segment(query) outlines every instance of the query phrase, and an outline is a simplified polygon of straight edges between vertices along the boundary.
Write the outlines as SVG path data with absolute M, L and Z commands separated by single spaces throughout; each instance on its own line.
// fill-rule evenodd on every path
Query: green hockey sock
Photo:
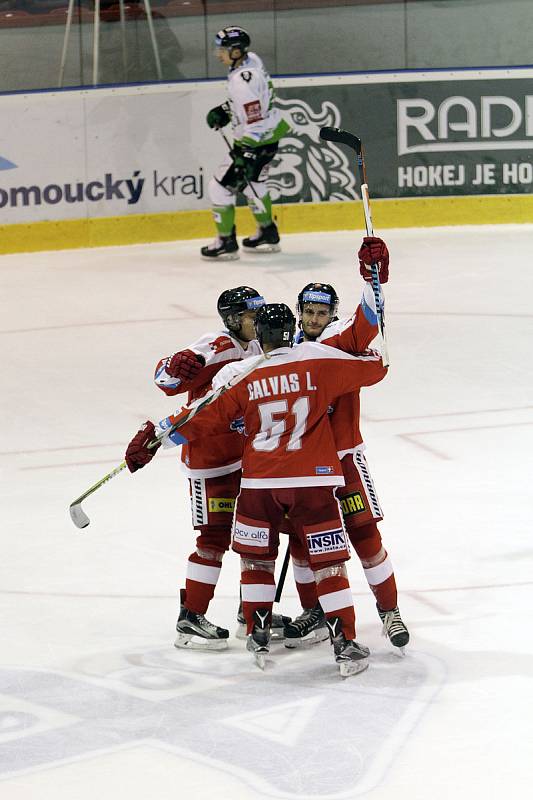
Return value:
M 235 217 L 235 208 L 234 204 L 229 206 L 215 206 L 212 210 L 217 232 L 219 236 L 228 236 L 232 233 Z
M 272 201 L 269 193 L 266 193 L 261 199 L 264 209 L 261 208 L 256 198 L 250 199 L 248 201 L 251 210 L 258 225 L 262 227 L 266 227 L 272 223 Z

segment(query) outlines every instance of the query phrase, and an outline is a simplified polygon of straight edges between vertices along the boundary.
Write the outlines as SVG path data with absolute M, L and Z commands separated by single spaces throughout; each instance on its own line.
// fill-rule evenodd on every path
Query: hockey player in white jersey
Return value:
M 272 204 L 267 185 L 268 168 L 278 149 L 278 142 L 290 128 L 274 104 L 275 97 L 272 82 L 259 56 L 248 50 L 250 39 L 247 31 L 234 25 L 218 32 L 215 39 L 218 59 L 229 68 L 227 89 L 228 101 L 210 110 L 207 115 L 207 124 L 217 131 L 232 122 L 233 147 L 209 183 L 208 189 L 218 236 L 211 245 L 202 247 L 201 254 L 204 259 L 234 260 L 239 258 L 235 224 L 235 207 L 237 194 L 243 192 L 257 224 L 257 232 L 241 242 L 245 250 L 257 252 L 279 252 L 279 234 L 272 216 Z

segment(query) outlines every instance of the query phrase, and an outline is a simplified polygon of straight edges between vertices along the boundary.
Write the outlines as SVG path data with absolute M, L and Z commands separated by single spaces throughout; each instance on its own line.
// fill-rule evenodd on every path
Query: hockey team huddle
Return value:
M 257 290 L 245 285 L 222 292 L 216 305 L 225 329 L 207 334 L 183 350 L 160 360 L 155 371 L 155 384 L 169 397 L 188 391 L 187 407 L 155 425 L 148 420 L 126 448 L 127 467 L 133 472 L 151 461 L 159 445 L 151 446 L 155 437 L 180 426 L 163 439 L 165 446 L 181 446 L 183 466 L 189 478 L 193 526 L 197 532 L 196 547 L 189 557 L 177 628 L 176 647 L 220 650 L 227 646 L 229 631 L 209 622 L 205 616 L 216 588 L 224 554 L 231 548 L 241 557 L 241 603 L 237 617 L 257 664 L 262 667 L 272 638 L 291 648 L 330 639 L 343 676 L 358 672 L 368 667 L 369 650 L 356 640 L 355 611 L 345 562 L 350 558 L 348 538 L 357 554 L 376 601 L 384 632 L 396 648 L 404 648 L 410 637 L 398 611 L 395 575 L 376 524 L 383 516 L 366 460 L 359 424 L 360 389 L 378 382 L 387 374 L 378 352 L 366 349 L 377 333 L 376 304 L 370 281 L 370 264 L 378 263 L 381 283 L 388 281 L 388 250 L 382 239 L 366 237 L 357 255 L 364 280 L 362 298 L 351 318 L 337 319 L 338 296 L 331 284 L 308 283 L 297 296 L 297 319 L 284 303 L 267 303 Z M 274 571 L 281 533 L 288 535 L 295 582 L 303 610 L 295 620 L 272 613 L 276 589 Z M 190 409 L 212 390 L 221 392 L 186 422 Z
M 205 616 L 217 585 L 225 552 L 231 549 L 240 556 L 241 578 L 237 633 L 262 669 L 272 640 L 294 648 L 330 639 L 342 676 L 358 673 L 368 666 L 369 650 L 356 639 L 355 611 L 345 562 L 350 558 L 349 541 L 356 552 L 376 602 L 385 635 L 399 651 L 409 642 L 409 634 L 399 612 L 394 571 L 377 526 L 383 515 L 366 461 L 360 427 L 360 388 L 382 381 L 387 371 L 378 352 L 368 349 L 378 330 L 376 302 L 383 305 L 381 289 L 377 298 L 371 286 L 371 265 L 377 265 L 381 284 L 388 281 L 389 255 L 385 242 L 367 235 L 358 253 L 359 269 L 364 281 L 361 301 L 350 318 L 337 318 L 339 299 L 334 288 L 326 283 L 309 283 L 298 293 L 296 315 L 284 303 L 268 303 L 255 288 L 241 286 L 223 291 L 216 306 L 225 327 L 158 361 L 154 382 L 168 397 L 187 392 L 187 406 L 156 425 L 148 420 L 126 448 L 126 464 L 132 472 L 148 464 L 161 444 L 181 447 L 182 465 L 189 479 L 193 526 L 197 533 L 195 550 L 189 555 L 175 642 L 177 648 L 219 650 L 227 647 L 229 631 L 210 622 Z M 268 167 L 288 126 L 274 106 L 272 83 L 257 55 L 248 51 L 250 36 L 240 27 L 229 27 L 216 34 L 217 58 L 228 67 L 228 103 L 210 110 L 206 121 L 215 130 L 232 123 L 234 144 L 209 188 L 218 235 L 212 245 L 201 248 L 202 258 L 225 260 L 239 258 L 234 222 L 236 194 L 244 193 L 257 223 L 257 233 L 243 240 L 244 249 L 271 252 L 281 249 L 266 182 Z M 294 577 L 302 610 L 295 619 L 272 612 L 276 591 L 274 572 L 281 534 L 287 536 Z

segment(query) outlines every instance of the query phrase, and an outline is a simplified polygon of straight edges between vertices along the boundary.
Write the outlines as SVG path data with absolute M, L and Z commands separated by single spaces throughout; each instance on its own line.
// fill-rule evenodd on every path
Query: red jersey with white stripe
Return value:
M 376 384 L 387 373 L 377 352 L 368 351 L 357 356 L 351 356 L 329 346 L 304 341 L 297 348 L 280 348 L 274 351 L 248 375 L 178 430 L 189 441 L 226 430 L 233 420 L 243 417 L 245 428 L 242 487 L 257 488 L 297 487 L 315 485 L 344 485 L 344 479 L 327 413 L 328 406 L 337 398 L 362 386 Z M 234 364 L 219 376 L 220 381 L 247 369 L 246 364 Z M 188 412 L 182 412 L 160 423 L 163 429 L 185 417 Z
M 352 354 L 362 352 L 367 348 L 378 332 L 375 302 L 372 288 L 369 283 L 365 283 L 362 300 L 352 317 L 338 320 L 329 323 L 316 341 Z M 358 390 L 338 398 L 334 404 L 334 410 L 330 417 L 330 421 L 338 452 L 340 458 L 353 451 L 364 442 L 360 430 L 360 392 Z
M 250 341 L 245 351 L 240 342 L 231 336 L 226 329 L 215 333 L 207 333 L 191 345 L 187 349 L 203 357 L 206 366 L 191 380 L 185 381 L 168 375 L 166 369 L 172 356 L 161 359 L 156 368 L 154 380 L 157 386 L 169 396 L 184 392 L 188 393 L 187 403 L 201 397 L 210 389 L 213 378 L 225 365 L 261 354 L 261 349 L 257 340 Z M 195 440 L 182 448 L 182 461 L 185 473 L 192 477 L 215 477 L 240 469 L 242 454 L 242 435 L 228 428 L 202 440 Z

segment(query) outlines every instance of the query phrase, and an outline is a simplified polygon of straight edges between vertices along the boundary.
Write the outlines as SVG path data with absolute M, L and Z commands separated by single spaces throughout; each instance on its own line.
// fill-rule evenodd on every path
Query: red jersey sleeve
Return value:
M 318 341 L 322 344 L 327 345 L 351 354 L 360 353 L 367 349 L 370 343 L 378 333 L 377 319 L 375 308 L 375 301 L 370 284 L 365 284 L 362 298 L 360 303 L 352 317 L 348 319 L 337 320 L 329 324 Z
M 239 402 L 236 387 L 227 391 L 210 404 L 201 409 L 193 418 L 179 427 L 179 433 L 185 440 L 190 441 L 216 434 L 227 433 L 232 421 L 243 416 L 243 408 Z M 189 409 L 182 409 L 179 413 L 168 416 L 168 422 L 171 426 L 186 419 Z

